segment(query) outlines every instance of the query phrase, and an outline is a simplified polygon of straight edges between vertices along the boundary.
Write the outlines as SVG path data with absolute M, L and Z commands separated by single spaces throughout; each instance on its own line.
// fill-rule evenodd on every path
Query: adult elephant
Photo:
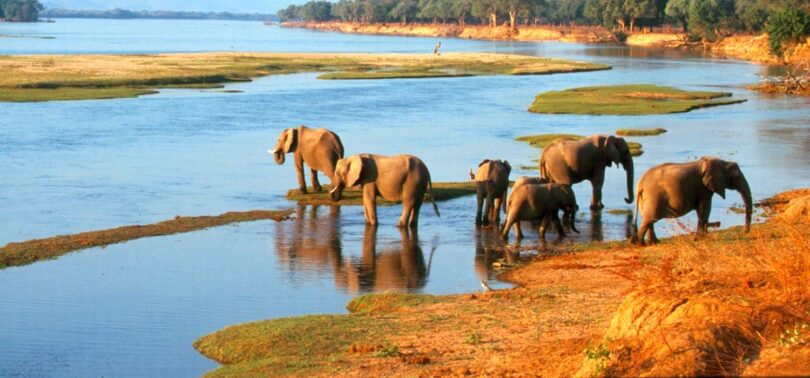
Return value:
M 273 156 L 276 163 L 280 165 L 285 162 L 285 154 L 293 153 L 299 188 L 302 193 L 307 194 L 307 189 L 304 174 L 304 163 L 310 168 L 312 185 L 316 191 L 323 191 L 318 179 L 317 172 L 322 172 L 331 179 L 334 174 L 336 162 L 344 156 L 344 148 L 338 135 L 326 128 L 314 129 L 302 125 L 296 128 L 284 129 L 279 136 L 275 149 L 267 151 Z
M 626 172 L 627 195 L 625 203 L 632 203 L 633 197 L 634 164 L 630 149 L 625 140 L 620 137 L 600 135 L 593 135 L 587 138 L 576 141 L 565 139 L 557 139 L 544 149 L 540 157 L 539 168 L 541 177 L 546 178 L 553 182 L 571 185 L 587 180 L 591 182 L 592 188 L 591 210 L 599 210 L 603 208 L 602 197 L 602 187 L 604 183 L 606 167 L 610 167 L 614 164 L 621 164 Z
M 495 160 L 486 159 L 479 164 L 478 171 L 474 174 L 470 169 L 470 179 L 476 183 L 477 196 L 476 217 L 476 225 L 480 225 L 493 224 L 498 225 L 500 221 L 500 211 L 501 205 L 506 211 L 506 201 L 509 184 L 509 176 L 511 172 L 511 167 L 508 161 L 504 160 Z
M 696 209 L 698 217 L 697 236 L 707 232 L 711 208 L 712 198 L 715 193 L 725 199 L 725 189 L 737 190 L 741 195 L 745 206 L 745 230 L 749 232 L 752 213 L 752 198 L 749 185 L 737 163 L 712 157 L 702 157 L 700 160 L 683 164 L 667 163 L 650 168 L 641 178 L 637 186 L 636 203 L 631 241 L 635 243 L 644 244 L 647 235 L 652 243 L 658 242 L 653 226 L 656 221 L 665 218 L 677 218 Z M 636 227 L 639 213 L 642 217 L 640 230 Z
M 372 225 L 377 225 L 376 204 L 376 198 L 379 196 L 388 201 L 402 201 L 403 211 L 397 226 L 402 226 L 416 227 L 418 223 L 419 212 L 426 192 L 432 187 L 429 171 L 425 164 L 417 157 L 410 155 L 387 156 L 371 154 L 357 154 L 338 160 L 332 180 L 333 189 L 329 192 L 332 200 L 339 201 L 345 188 L 359 185 L 363 193 L 363 200 L 366 223 Z M 439 211 L 434 198 L 433 203 L 434 210 L 438 216 Z

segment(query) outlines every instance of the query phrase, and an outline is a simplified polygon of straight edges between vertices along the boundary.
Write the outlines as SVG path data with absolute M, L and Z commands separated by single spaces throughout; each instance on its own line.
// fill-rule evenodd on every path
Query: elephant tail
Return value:
M 542 157 L 541 158 L 539 164 L 539 169 L 540 177 L 543 178 L 549 178 L 549 175 L 547 170 L 546 163 Z
M 432 180 L 428 180 L 428 188 L 431 198 L 431 202 L 434 210 L 438 218 L 439 216 L 440 218 L 440 213 L 437 204 L 437 200 L 433 192 L 432 185 Z
M 642 191 L 640 188 L 637 192 L 636 197 L 635 208 L 631 228 L 631 243 L 638 243 L 640 239 L 638 233 L 638 224 L 639 204 L 641 200 L 642 195 Z

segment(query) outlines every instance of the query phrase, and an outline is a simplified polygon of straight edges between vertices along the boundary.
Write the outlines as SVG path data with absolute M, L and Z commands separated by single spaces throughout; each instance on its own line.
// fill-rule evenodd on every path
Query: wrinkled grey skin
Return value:
M 587 180 L 591 182 L 592 188 L 591 210 L 601 210 L 604 206 L 602 202 L 602 191 L 605 175 L 605 169 L 613 164 L 620 164 L 626 172 L 627 197 L 625 203 L 633 203 L 633 193 L 634 165 L 629 146 L 623 138 L 613 136 L 593 135 L 587 138 L 577 141 L 562 139 L 555 140 L 542 151 L 539 164 L 540 176 L 548 179 L 552 182 L 572 185 Z
M 511 172 L 511 167 L 508 161 L 504 160 L 494 160 L 486 159 L 479 164 L 477 173 L 474 176 L 470 170 L 471 181 L 476 182 L 477 199 L 476 216 L 476 225 L 483 225 L 492 224 L 499 225 L 500 221 L 500 209 L 502 205 L 506 212 L 506 201 L 509 184 L 509 176 Z M 485 212 L 481 211 L 485 203 Z
M 432 185 L 428 169 L 424 163 L 416 157 L 410 155 L 386 156 L 370 154 L 357 154 L 338 160 L 332 180 L 333 189 L 329 194 L 334 201 L 339 201 L 342 197 L 343 190 L 348 187 L 360 186 L 363 193 L 363 200 L 366 223 L 370 225 L 377 225 L 376 204 L 376 198 L 379 196 L 388 201 L 402 201 L 403 211 L 397 226 L 417 227 L 418 223 L 419 212 L 425 195 Z M 439 215 L 438 206 L 432 201 L 435 213 Z
M 509 229 L 514 224 L 517 239 L 524 237 L 520 228 L 520 221 L 540 221 L 539 232 L 541 239 L 545 240 L 545 235 L 549 222 L 554 222 L 561 238 L 566 234 L 557 214 L 559 210 L 563 210 L 563 220 L 569 223 L 573 231 L 579 233 L 575 226 L 575 215 L 578 208 L 575 195 L 570 185 L 555 183 L 531 183 L 542 179 L 518 178 L 508 199 L 507 216 L 501 234 L 504 239 L 508 239 Z
M 643 245 L 647 236 L 653 244 L 658 242 L 653 226 L 656 221 L 666 218 L 678 218 L 696 209 L 698 218 L 696 237 L 708 232 L 709 217 L 711 210 L 712 197 L 715 193 L 725 199 L 725 189 L 735 190 L 739 192 L 745 205 L 745 231 L 749 232 L 752 213 L 752 197 L 748 183 L 737 163 L 710 157 L 702 157 L 700 160 L 683 164 L 666 163 L 651 168 L 642 176 L 637 185 L 636 204 L 631 241 Z M 637 226 L 639 213 L 642 218 L 640 230 Z
M 331 179 L 333 175 L 336 162 L 344 156 L 344 149 L 340 139 L 335 133 L 325 128 L 313 129 L 303 125 L 296 128 L 282 130 L 274 150 L 267 150 L 273 156 L 276 163 L 280 165 L 285 162 L 285 154 L 293 153 L 299 188 L 302 193 L 308 193 L 304 177 L 304 164 L 310 167 L 312 185 L 316 191 L 322 191 L 322 187 L 318 181 L 317 172 L 322 172 Z

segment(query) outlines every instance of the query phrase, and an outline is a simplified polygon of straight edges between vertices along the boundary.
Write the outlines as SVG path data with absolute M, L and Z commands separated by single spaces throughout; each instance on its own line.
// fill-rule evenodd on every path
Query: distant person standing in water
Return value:
M 435 46 L 433 52 L 434 55 L 440 55 L 441 41 L 439 41 Z

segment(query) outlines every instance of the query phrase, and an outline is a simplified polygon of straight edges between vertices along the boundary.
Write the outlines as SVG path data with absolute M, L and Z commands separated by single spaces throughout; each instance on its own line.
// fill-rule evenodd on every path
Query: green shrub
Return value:
M 794 7 L 787 7 L 784 11 L 773 14 L 768 18 L 766 30 L 769 35 L 769 46 L 772 53 L 777 56 L 781 57 L 784 52 L 785 44 L 799 42 L 805 37 L 810 35 L 810 15 L 803 11 Z

